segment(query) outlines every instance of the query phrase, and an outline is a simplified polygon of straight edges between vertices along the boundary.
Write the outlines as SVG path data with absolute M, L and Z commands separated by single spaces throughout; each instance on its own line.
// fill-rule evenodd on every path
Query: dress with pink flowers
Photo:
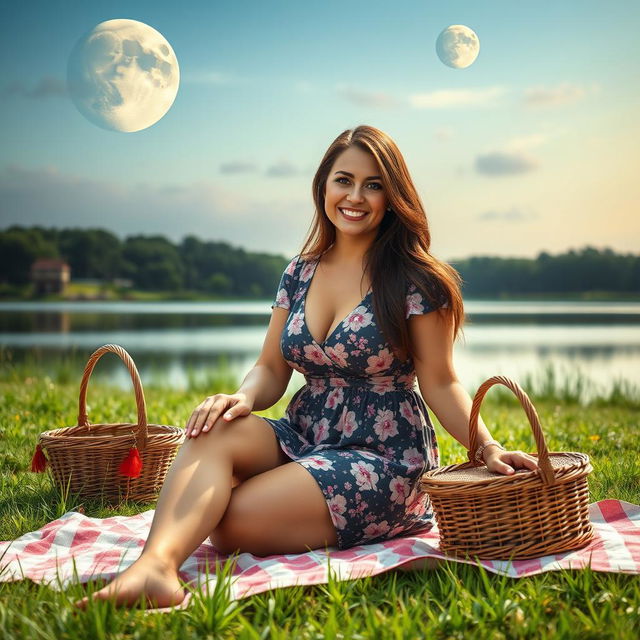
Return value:
M 424 401 L 415 389 L 416 376 L 412 358 L 402 361 L 395 356 L 375 321 L 371 291 L 320 345 L 313 339 L 306 325 L 304 314 L 305 300 L 318 260 L 305 262 L 296 255 L 283 272 L 272 308 L 276 306 L 290 310 L 281 338 L 281 353 L 290 366 L 305 376 L 306 384 L 297 391 L 280 419 L 264 418 L 273 428 L 284 453 L 311 473 L 322 490 L 337 533 L 338 548 L 343 549 L 362 543 L 376 542 L 433 526 L 433 511 L 428 494 L 418 491 L 418 480 L 424 472 L 439 466 L 439 455 L 435 432 Z M 433 311 L 412 283 L 407 289 L 406 316 Z

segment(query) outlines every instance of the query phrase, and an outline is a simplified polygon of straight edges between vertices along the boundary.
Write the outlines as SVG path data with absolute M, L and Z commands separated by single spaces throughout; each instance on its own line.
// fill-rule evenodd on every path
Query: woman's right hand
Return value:
M 253 407 L 253 402 L 247 397 L 245 393 L 239 392 L 233 394 L 217 394 L 208 397 L 194 409 L 186 425 L 186 437 L 196 437 L 202 432 L 208 432 L 220 416 L 224 413 L 224 420 L 228 422 L 238 416 L 242 416 L 250 414 Z

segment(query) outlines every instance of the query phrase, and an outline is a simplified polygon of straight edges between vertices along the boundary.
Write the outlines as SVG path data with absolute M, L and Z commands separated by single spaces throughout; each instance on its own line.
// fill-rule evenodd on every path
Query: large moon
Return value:
M 437 54 L 441 61 L 448 66 L 454 68 L 465 68 L 471 65 L 477 57 L 479 52 L 479 40 L 475 32 L 465 25 L 451 25 L 442 31 L 437 38 L 436 47 Z
M 175 100 L 179 84 L 179 67 L 175 53 L 163 35 L 145 23 L 127 19 L 115 19 L 102 22 L 78 40 L 70 55 L 67 72 L 69 94 L 78 110 L 91 122 L 105 129 L 126 132 L 138 131 L 153 125 L 165 115 Z

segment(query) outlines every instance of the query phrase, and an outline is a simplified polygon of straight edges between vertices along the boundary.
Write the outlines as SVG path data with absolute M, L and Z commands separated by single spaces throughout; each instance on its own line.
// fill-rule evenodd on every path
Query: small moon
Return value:
M 180 76 L 177 58 L 172 48 L 163 35 L 145 23 L 127 19 L 115 19 L 100 23 L 77 41 L 69 57 L 67 72 L 68 89 L 73 102 L 83 116 L 94 124 L 108 130 L 124 132 L 134 132 L 150 127 L 162 118 L 173 104 L 178 91 Z
M 446 65 L 453 68 L 465 68 L 471 65 L 477 58 L 479 51 L 479 40 L 475 32 L 465 25 L 451 25 L 442 31 L 439 35 L 436 42 L 436 51 L 439 58 Z

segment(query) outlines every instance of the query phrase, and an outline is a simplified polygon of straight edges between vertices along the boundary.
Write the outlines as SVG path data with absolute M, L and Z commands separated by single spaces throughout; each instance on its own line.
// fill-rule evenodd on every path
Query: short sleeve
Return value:
M 449 308 L 449 303 L 443 296 L 439 305 L 435 306 L 429 303 L 418 290 L 414 283 L 410 283 L 406 297 L 406 303 L 405 307 L 407 320 L 412 315 L 426 314 L 439 308 Z
M 285 269 L 278 285 L 275 298 L 271 306 L 272 310 L 276 306 L 289 310 L 291 305 L 291 301 L 295 290 L 295 270 L 298 260 L 298 256 L 295 256 L 289 263 Z

